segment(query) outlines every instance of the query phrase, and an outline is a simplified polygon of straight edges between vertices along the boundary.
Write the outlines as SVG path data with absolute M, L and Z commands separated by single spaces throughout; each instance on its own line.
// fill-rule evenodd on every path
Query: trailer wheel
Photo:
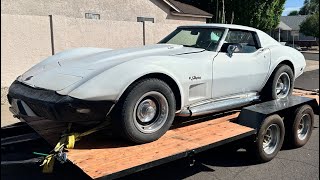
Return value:
M 251 144 L 248 148 L 248 152 L 253 153 L 254 156 L 256 156 L 257 161 L 262 162 L 267 162 L 273 159 L 277 154 L 280 150 L 282 146 L 284 138 L 285 130 L 284 124 L 281 117 L 278 115 L 271 115 L 264 120 L 258 133 L 256 141 Z
M 286 137 L 287 139 L 288 145 L 293 146 L 291 147 L 296 148 L 304 146 L 308 141 L 312 133 L 313 126 L 314 122 L 314 113 L 312 107 L 308 105 L 303 105 L 295 111 L 294 115 L 294 119 L 292 123 L 290 123 L 288 129 L 288 133 Z

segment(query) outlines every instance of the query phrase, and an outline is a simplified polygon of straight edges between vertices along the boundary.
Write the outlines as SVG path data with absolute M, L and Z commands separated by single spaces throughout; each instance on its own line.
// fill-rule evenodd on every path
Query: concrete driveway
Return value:
M 302 52 L 305 57 L 305 59 L 311 60 L 315 60 L 319 61 L 319 51 L 315 51 L 311 52 Z
M 302 76 L 298 77 L 295 82 L 295 88 L 303 89 L 308 90 L 315 90 L 319 89 L 319 69 L 314 70 L 305 72 Z
M 319 89 L 319 53 L 304 53 L 304 56 L 309 59 L 306 60 L 306 64 L 307 64 L 303 74 L 295 80 L 295 88 L 303 89 L 308 90 L 312 90 Z

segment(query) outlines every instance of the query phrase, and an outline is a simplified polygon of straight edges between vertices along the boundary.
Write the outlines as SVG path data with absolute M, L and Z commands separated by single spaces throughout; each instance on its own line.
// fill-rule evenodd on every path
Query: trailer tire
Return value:
M 271 115 L 264 120 L 260 128 L 255 142 L 251 143 L 247 149 L 248 152 L 253 154 L 258 162 L 267 162 L 273 159 L 277 154 L 280 150 L 282 146 L 284 140 L 285 128 L 282 118 L 278 115 Z
M 305 145 L 308 141 L 309 140 L 312 133 L 314 121 L 314 113 L 312 107 L 309 105 L 304 105 L 298 108 L 297 108 L 295 112 L 293 117 L 294 119 L 293 121 L 288 123 L 286 139 L 286 141 L 290 147 L 295 148 L 301 147 Z
M 174 119 L 176 106 L 175 97 L 173 92 L 169 86 L 163 80 L 152 78 L 143 79 L 132 84 L 124 95 L 117 104 L 112 114 L 112 123 L 113 133 L 132 142 L 140 144 L 155 141 L 165 134 L 170 127 Z

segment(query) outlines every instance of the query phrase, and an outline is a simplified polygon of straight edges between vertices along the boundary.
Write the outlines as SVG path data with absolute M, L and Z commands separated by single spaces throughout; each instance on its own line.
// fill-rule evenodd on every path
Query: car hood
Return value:
M 181 45 L 161 44 L 154 45 L 150 45 L 138 48 L 130 48 L 114 50 L 110 50 L 86 53 L 83 55 L 79 55 L 70 57 L 66 56 L 62 58 L 58 57 L 51 57 L 50 62 L 45 62 L 35 66 L 22 75 L 18 80 L 30 86 L 40 88 L 58 91 L 62 90 L 67 87 L 74 84 L 85 80 L 122 63 L 139 58 L 150 56 L 173 56 L 182 55 L 188 53 L 195 53 L 203 51 L 204 49 L 185 47 Z

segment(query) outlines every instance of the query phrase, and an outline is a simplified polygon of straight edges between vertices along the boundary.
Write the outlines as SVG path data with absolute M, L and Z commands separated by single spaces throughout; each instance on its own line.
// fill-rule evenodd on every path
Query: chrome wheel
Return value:
M 158 131 L 165 123 L 167 119 L 169 110 L 169 106 L 166 98 L 160 93 L 155 91 L 152 91 L 145 94 L 139 99 L 135 105 L 134 110 L 133 117 L 135 126 L 139 129 L 138 130 L 144 133 L 152 133 Z
M 298 138 L 301 140 L 304 140 L 307 136 L 308 135 L 311 124 L 311 118 L 309 114 L 304 114 L 300 120 L 297 131 Z
M 277 98 L 286 98 L 284 97 L 288 96 L 291 86 L 290 79 L 289 75 L 285 72 L 284 72 L 282 73 L 281 73 L 277 81 L 276 88 L 276 92 Z
M 279 126 L 275 124 L 271 124 L 267 129 L 263 138 L 263 149 L 266 154 L 272 154 L 277 148 L 279 144 L 280 140 L 280 128 Z

